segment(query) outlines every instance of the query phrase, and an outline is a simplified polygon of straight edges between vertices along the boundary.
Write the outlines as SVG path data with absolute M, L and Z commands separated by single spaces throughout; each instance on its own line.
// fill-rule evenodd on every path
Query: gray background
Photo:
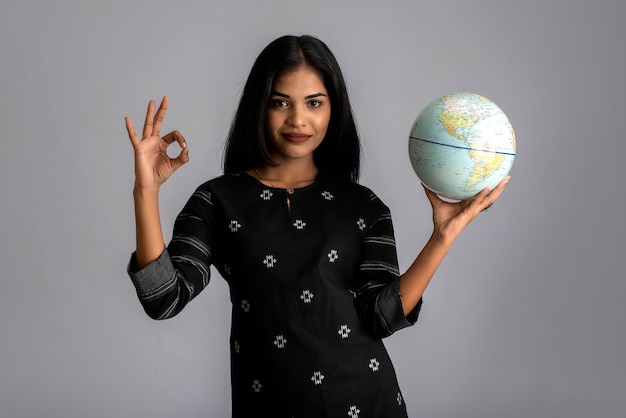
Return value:
M 124 268 L 134 245 L 132 153 L 122 118 L 128 114 L 140 125 L 148 99 L 171 95 L 171 104 L 164 130 L 180 129 L 189 141 L 191 161 L 164 186 L 161 196 L 163 226 L 169 241 L 173 219 L 197 184 L 219 173 L 223 141 L 241 89 L 254 58 L 269 41 L 285 33 L 318 35 L 330 45 L 344 69 L 364 144 L 363 183 L 373 188 L 392 209 L 402 270 L 408 266 L 427 239 L 431 229 L 429 205 L 409 164 L 406 139 L 414 118 L 429 101 L 450 91 L 473 91 L 491 98 L 508 114 L 517 132 L 518 152 L 509 187 L 493 209 L 477 218 L 460 237 L 429 288 L 420 323 L 386 340 L 412 417 L 623 417 L 626 406 L 626 284 L 623 268 L 626 252 L 625 191 L 626 41 L 626 3 L 622 0 L 359 1 L 355 0 L 279 1 L 3 1 L 0 6 L 0 124 L 3 144 L 0 158 L 0 417 L 224 417 L 229 415 L 228 294 L 224 281 L 216 274 L 208 288 L 177 318 L 155 323 L 143 313 Z

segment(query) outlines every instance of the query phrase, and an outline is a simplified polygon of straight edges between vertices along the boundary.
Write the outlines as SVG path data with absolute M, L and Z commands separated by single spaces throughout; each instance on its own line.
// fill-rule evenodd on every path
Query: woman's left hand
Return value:
M 438 239 L 451 244 L 467 225 L 479 214 L 493 205 L 504 189 L 511 176 L 507 176 L 491 191 L 487 188 L 484 189 L 474 198 L 457 202 L 447 202 L 438 197 L 435 193 L 424 187 L 427 196 L 431 204 L 433 211 L 433 223 L 434 229 L 433 233 Z

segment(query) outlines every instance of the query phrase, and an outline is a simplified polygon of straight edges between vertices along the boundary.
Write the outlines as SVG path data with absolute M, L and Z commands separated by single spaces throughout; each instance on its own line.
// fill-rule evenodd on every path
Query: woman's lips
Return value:
M 312 136 L 310 135 L 298 133 L 285 133 L 287 134 L 282 134 L 283 138 L 288 141 L 292 143 L 300 143 L 304 142 L 309 139 Z

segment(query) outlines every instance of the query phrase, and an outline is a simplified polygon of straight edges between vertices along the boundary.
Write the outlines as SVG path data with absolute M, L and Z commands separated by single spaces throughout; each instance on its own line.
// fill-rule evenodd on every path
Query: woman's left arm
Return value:
M 511 176 L 507 176 L 493 190 L 485 189 L 474 198 L 454 203 L 444 201 L 431 191 L 424 187 L 425 191 L 433 210 L 433 233 L 428 241 L 413 263 L 400 278 L 400 291 L 404 313 L 408 315 L 418 303 L 435 272 L 449 251 L 455 239 L 472 220 L 480 213 L 491 206 L 501 194 L 509 180 Z

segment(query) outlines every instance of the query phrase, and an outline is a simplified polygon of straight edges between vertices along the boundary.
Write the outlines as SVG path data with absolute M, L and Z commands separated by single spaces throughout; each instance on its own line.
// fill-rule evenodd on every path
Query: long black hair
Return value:
M 320 40 L 310 35 L 298 36 L 287 35 L 279 38 L 267 45 L 257 58 L 251 70 L 243 90 L 238 108 L 232 122 L 225 148 L 223 163 L 224 173 L 229 174 L 242 172 L 259 165 L 276 165 L 270 158 L 266 137 L 266 111 L 275 80 L 281 75 L 304 65 L 316 71 L 322 80 L 329 95 L 331 106 L 331 114 L 329 124 L 325 138 L 313 153 L 314 161 L 321 175 L 341 180 L 358 182 L 360 167 L 360 142 L 345 83 L 340 67 L 330 49 Z

